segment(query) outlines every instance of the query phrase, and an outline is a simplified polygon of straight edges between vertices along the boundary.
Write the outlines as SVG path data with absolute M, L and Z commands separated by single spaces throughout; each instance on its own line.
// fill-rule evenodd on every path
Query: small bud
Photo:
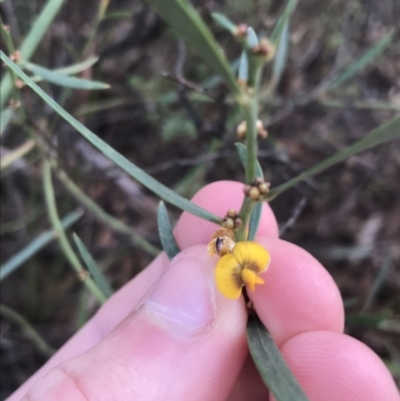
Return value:
M 231 218 L 229 217 L 225 219 L 224 220 L 222 224 L 223 227 L 229 229 L 233 229 L 234 227 L 234 220 Z
M 237 128 L 237 134 L 238 138 L 243 139 L 245 139 L 247 134 L 247 125 L 246 121 L 244 121 L 240 123 Z
M 234 219 L 237 215 L 237 213 L 235 209 L 232 208 L 228 210 L 227 215 L 229 217 L 230 217 Z
M 19 63 L 21 60 L 22 56 L 20 51 L 18 50 L 17 49 L 14 53 L 10 54 L 10 60 L 16 63 Z
M 10 28 L 9 25 L 3 25 L 3 28 L 6 33 L 9 33 L 10 32 Z
M 265 129 L 262 121 L 261 120 L 257 120 L 256 124 L 258 137 L 261 139 L 265 139 L 267 137 L 268 133 Z
M 264 183 L 261 183 L 258 187 L 261 193 L 263 194 L 267 194 L 269 192 L 270 188 L 270 183 L 262 182 Z
M 247 25 L 242 23 L 238 25 L 235 33 L 234 34 L 235 37 L 239 39 L 240 38 L 245 38 L 247 35 L 247 31 L 248 27 Z
M 249 185 L 245 185 L 243 190 L 245 195 L 248 196 L 249 196 L 250 191 L 252 187 Z
M 25 84 L 24 83 L 22 80 L 18 79 L 15 82 L 15 87 L 19 89 L 23 88 Z
M 264 183 L 264 179 L 261 177 L 256 177 L 253 182 L 254 187 L 255 186 L 259 186 L 260 184 Z
M 253 47 L 252 50 L 255 55 L 261 56 L 265 59 L 265 63 L 269 61 L 274 57 L 275 53 L 275 47 L 268 39 L 264 38 L 260 40 L 258 45 Z
M 239 228 L 241 225 L 242 227 L 243 221 L 238 215 L 234 220 L 234 226 L 235 228 Z
M 249 196 L 252 200 L 257 201 L 259 200 L 260 196 L 260 190 L 256 187 L 254 186 L 253 188 L 252 186 L 249 192 Z

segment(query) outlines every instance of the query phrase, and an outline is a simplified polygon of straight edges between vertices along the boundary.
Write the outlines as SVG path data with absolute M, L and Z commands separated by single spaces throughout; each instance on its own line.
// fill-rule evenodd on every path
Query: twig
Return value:
M 32 326 L 24 317 L 14 310 L 4 305 L 0 304 L 0 315 L 8 319 L 18 326 L 36 347 L 40 351 L 46 355 L 51 356 L 55 351 L 39 334 Z
M 304 208 L 307 203 L 308 199 L 305 195 L 297 204 L 293 210 L 291 217 L 287 220 L 287 221 L 281 228 L 279 233 L 280 235 L 281 236 L 295 224 L 297 220 Z
M 79 278 L 86 286 L 96 299 L 101 303 L 105 303 L 106 298 L 102 292 L 90 276 L 88 272 L 84 269 L 79 259 L 75 253 L 67 238 L 58 215 L 55 199 L 55 197 L 51 174 L 51 165 L 46 159 L 44 162 L 43 178 L 44 190 L 49 216 L 52 224 L 58 235 L 60 245 L 66 257 L 76 272 Z

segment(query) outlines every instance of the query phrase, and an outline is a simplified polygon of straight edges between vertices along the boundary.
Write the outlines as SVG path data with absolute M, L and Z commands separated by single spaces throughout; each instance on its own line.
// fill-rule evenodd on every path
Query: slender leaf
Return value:
M 239 81 L 246 82 L 247 84 L 249 72 L 249 63 L 247 53 L 244 51 L 243 50 L 240 57 L 239 64 L 238 77 Z
M 227 30 L 233 35 L 235 34 L 237 30 L 237 26 L 224 15 L 220 14 L 221 13 L 213 12 L 215 13 L 211 13 L 211 15 L 214 21 L 223 28 Z
M 161 201 L 158 207 L 157 219 L 158 223 L 158 228 L 160 239 L 167 256 L 171 259 L 175 256 L 180 252 L 179 246 L 178 246 L 174 237 L 173 232 L 165 204 Z
M 109 89 L 111 85 L 100 82 L 94 81 L 73 77 L 68 76 L 31 63 L 24 63 L 23 67 L 33 73 L 41 77 L 45 80 L 60 86 L 76 89 L 96 90 L 103 89 Z
M 240 159 L 244 167 L 246 168 L 247 160 L 247 154 L 246 145 L 240 142 L 236 142 L 235 145 L 237 149 L 239 156 Z M 256 173 L 257 177 L 261 177 L 261 179 L 264 175 L 260 164 L 257 159 L 256 166 Z
M 351 145 L 345 148 L 313 167 L 305 171 L 296 177 L 272 189 L 269 194 L 268 201 L 273 199 L 283 192 L 305 179 L 319 173 L 336 164 L 349 158 L 350 157 L 386 142 L 400 137 L 400 115 L 387 123 L 372 131 L 363 138 L 357 141 Z
M 259 43 L 259 41 L 256 33 L 252 27 L 249 27 L 247 30 L 247 46 L 250 48 L 256 47 Z
M 99 59 L 98 57 L 90 57 L 82 62 L 78 63 L 68 66 L 51 70 L 52 72 L 64 75 L 73 75 L 81 72 L 84 71 L 94 65 Z M 31 77 L 34 82 L 39 82 L 43 80 L 44 79 L 40 76 L 33 76 Z
M 8 107 L 1 111 L 0 118 L 0 137 L 2 136 L 12 117 L 14 112 L 11 108 Z
M 0 50 L 0 57 L 11 69 L 51 107 L 83 136 L 106 156 L 131 176 L 133 177 L 143 185 L 158 195 L 162 199 L 172 204 L 181 209 L 205 219 L 218 224 L 222 222 L 221 218 L 209 212 L 177 194 L 173 191 L 156 180 L 123 156 L 87 128 L 66 111 L 37 85 L 14 63 Z
M 1 158 L 0 165 L 0 171 L 1 171 L 9 166 L 29 152 L 35 147 L 35 141 L 32 139 L 27 141 L 17 148 L 11 151 L 3 157 Z
M 359 71 L 372 62 L 388 47 L 392 40 L 394 36 L 394 30 L 385 35 L 374 45 L 369 49 L 362 54 L 359 58 L 348 65 L 344 69 L 334 81 L 328 86 L 327 90 L 332 90 L 337 88 L 342 85 L 356 75 Z
M 250 352 L 260 374 L 264 382 L 277 401 L 308 401 L 307 397 L 304 393 L 297 381 L 289 369 L 280 352 L 270 335 L 258 317 L 259 316 L 249 316 L 247 327 L 247 336 Z
M 73 238 L 80 254 L 95 282 L 100 289 L 103 293 L 106 298 L 109 298 L 114 292 L 108 281 L 103 274 L 97 265 L 96 261 L 94 259 L 85 245 L 75 232 L 73 234 Z
M 28 61 L 31 57 L 47 31 L 50 25 L 59 11 L 65 0 L 48 0 L 42 11 L 35 21 L 29 33 L 24 40 L 19 50 L 20 50 L 23 61 Z M 0 108 L 2 108 L 7 100 L 12 89 L 13 85 L 11 74 L 6 74 L 1 82 L 0 89 Z
M 262 211 L 262 206 L 263 206 L 261 202 L 258 202 L 254 207 L 251 213 L 249 221 L 249 228 L 248 239 L 249 241 L 253 241 L 257 233 L 261 217 Z
M 0 268 L 0 282 L 7 277 L 25 262 L 47 245 L 52 241 L 57 238 L 57 233 L 53 230 L 49 230 L 41 234 L 25 247 L 21 250 L 9 260 L 3 264 Z M 83 214 L 82 210 L 78 209 L 71 213 L 66 216 L 61 222 L 64 229 L 66 229 L 73 225 Z
M 10 320 L 20 328 L 28 339 L 34 344 L 39 351 L 49 356 L 53 355 L 55 351 L 40 335 L 26 319 L 20 314 L 14 310 L 0 303 L 0 316 L 1 316 Z
M 392 265 L 392 258 L 391 254 L 388 254 L 384 261 L 370 290 L 363 306 L 360 312 L 367 312 L 371 307 L 377 295 L 381 289 L 383 284 Z
M 285 28 L 286 23 L 289 21 L 297 5 L 298 1 L 299 0 L 288 0 L 286 4 L 285 8 L 281 14 L 274 28 L 269 37 L 271 42 L 277 47 L 282 37 L 283 32 Z
M 186 41 L 190 49 L 200 55 L 203 59 L 213 70 L 224 78 L 227 84 L 235 95 L 241 95 L 241 90 L 227 60 L 218 44 L 215 40 L 211 32 L 193 6 L 186 0 L 147 0 L 154 6 L 158 12 L 172 27 L 178 35 Z
M 289 24 L 287 20 L 282 31 L 281 39 L 277 47 L 275 56 L 273 62 L 273 66 L 271 78 L 268 84 L 268 93 L 272 93 L 280 81 L 286 66 L 288 56 L 289 42 L 290 37 L 289 36 Z

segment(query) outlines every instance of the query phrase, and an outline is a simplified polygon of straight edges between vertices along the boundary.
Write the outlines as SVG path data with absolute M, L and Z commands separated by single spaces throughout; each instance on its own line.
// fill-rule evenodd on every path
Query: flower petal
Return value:
M 233 254 L 226 254 L 220 258 L 216 266 L 215 271 L 215 277 L 218 290 L 226 297 L 230 299 L 235 299 L 239 298 L 242 293 L 241 289 L 243 285 L 241 274 L 241 268 Z
M 257 273 L 252 270 L 248 269 L 243 269 L 241 273 L 241 276 L 243 281 L 248 288 L 253 292 L 255 291 L 255 285 L 258 284 L 264 284 L 264 280 L 257 275 Z
M 233 254 L 240 265 L 244 269 L 248 269 L 253 271 L 259 273 L 266 271 L 269 265 L 270 261 L 270 255 L 268 251 L 263 247 L 255 242 L 247 241 L 243 241 L 236 244 L 233 250 Z

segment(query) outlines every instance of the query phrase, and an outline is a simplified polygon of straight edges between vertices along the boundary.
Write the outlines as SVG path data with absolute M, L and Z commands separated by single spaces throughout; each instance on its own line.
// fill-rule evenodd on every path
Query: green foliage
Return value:
M 161 242 L 164 250 L 169 258 L 170 260 L 177 255 L 180 251 L 179 246 L 178 246 L 174 237 L 173 231 L 164 202 L 159 203 L 157 215 L 158 229 Z
M 308 401 L 307 397 L 290 371 L 279 350 L 263 324 L 257 316 L 249 316 L 247 328 L 247 337 L 250 352 L 261 376 L 268 388 L 277 400 L 282 401 Z

